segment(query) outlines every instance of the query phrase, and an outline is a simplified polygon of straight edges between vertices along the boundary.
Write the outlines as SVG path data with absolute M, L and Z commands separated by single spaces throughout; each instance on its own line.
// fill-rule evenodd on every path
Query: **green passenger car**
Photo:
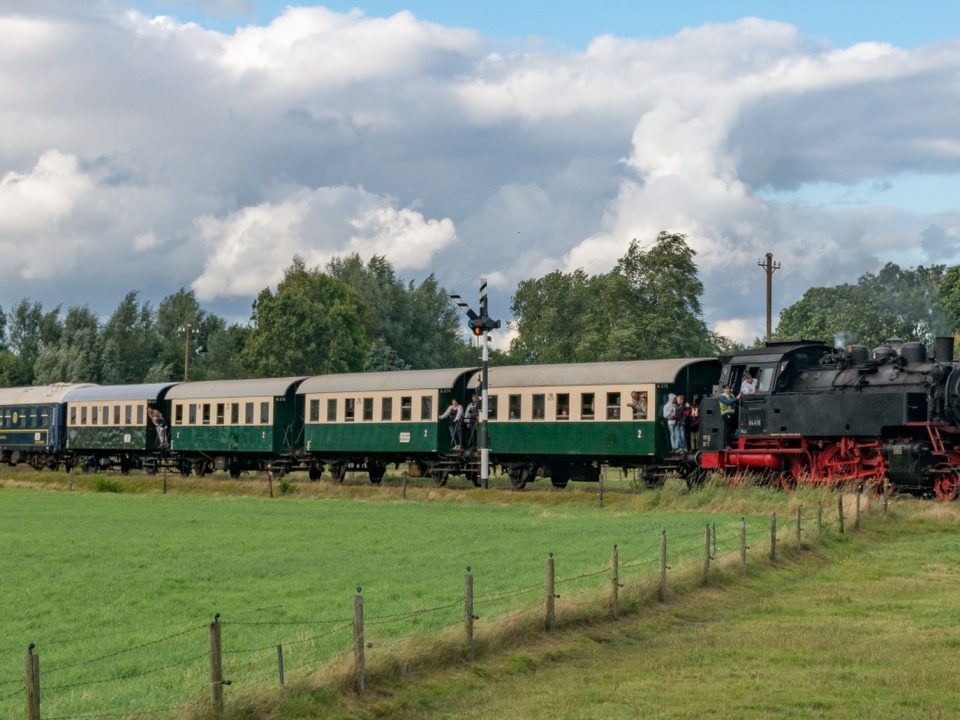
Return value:
M 688 400 L 714 392 L 721 366 L 719 359 L 702 358 L 498 367 L 489 368 L 489 416 L 491 459 L 508 471 L 515 486 L 521 487 L 541 473 L 550 477 L 554 485 L 564 487 L 570 479 L 597 481 L 602 464 L 626 468 L 640 467 L 646 481 L 654 470 L 672 462 L 666 422 L 661 418 L 660 409 L 670 393 L 685 395 Z M 472 379 L 471 386 L 479 385 L 479 373 Z
M 169 406 L 165 395 L 176 383 L 162 383 L 131 385 L 89 386 L 71 391 L 67 396 L 67 428 L 66 453 L 68 461 L 81 462 L 86 466 L 102 468 L 119 467 L 124 474 L 132 468 L 144 468 L 151 472 L 156 470 L 160 454 L 168 448 L 168 441 L 164 427 L 169 418 Z
M 295 392 L 303 377 L 214 381 L 181 383 L 167 393 L 171 415 L 171 448 L 181 460 L 181 470 L 187 472 L 191 469 L 199 475 L 215 470 L 228 470 L 233 477 L 239 477 L 242 471 L 270 469 L 282 473 L 290 468 L 294 454 L 302 445 L 303 422 L 302 397 Z
M 365 470 L 374 484 L 381 481 L 387 464 L 409 462 L 413 475 L 422 472 L 440 455 L 448 453 L 452 445 L 447 423 L 439 418 L 452 399 L 464 400 L 467 378 L 475 372 L 475 368 L 340 374 L 310 377 L 301 384 L 298 392 L 304 411 L 304 434 L 303 453 L 313 479 L 319 478 L 325 465 L 329 465 L 334 479 L 341 480 L 348 469 Z

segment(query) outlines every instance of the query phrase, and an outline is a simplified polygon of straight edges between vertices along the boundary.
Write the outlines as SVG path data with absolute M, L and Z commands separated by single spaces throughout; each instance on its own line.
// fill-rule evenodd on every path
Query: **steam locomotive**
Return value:
M 760 471 L 776 477 L 785 490 L 800 484 L 833 485 L 853 482 L 880 490 L 886 482 L 901 490 L 924 495 L 934 494 L 941 501 L 955 500 L 960 482 L 960 374 L 953 360 L 954 338 L 939 337 L 929 357 L 925 344 L 910 341 L 899 347 L 885 345 L 872 349 L 854 344 L 840 351 L 820 342 L 775 343 L 731 357 L 724 364 L 719 381 L 736 389 L 747 371 L 757 379 L 757 392 L 741 396 L 734 422 L 724 421 L 717 398 L 707 398 L 702 405 L 699 468 L 710 472 Z

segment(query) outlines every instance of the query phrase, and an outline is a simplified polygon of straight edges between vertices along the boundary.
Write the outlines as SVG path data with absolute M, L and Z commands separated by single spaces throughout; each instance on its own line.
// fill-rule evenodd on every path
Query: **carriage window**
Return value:
M 80 410 L 80 425 L 87 425 L 87 407 L 83 406 Z
M 76 425 L 77 421 L 77 408 L 74 406 L 70 406 L 70 425 Z
M 102 406 L 101 413 L 101 424 L 105 425 L 109 424 L 109 406 Z
M 541 420 L 545 419 L 545 394 L 534 394 L 532 398 L 532 411 L 534 420 Z
M 632 416 L 634 420 L 642 420 L 646 419 L 648 411 L 648 395 L 647 391 L 635 390 L 631 392 L 631 397 L 628 405 L 632 410 Z
M 758 391 L 765 392 L 771 390 L 774 373 L 774 368 L 770 367 L 760 369 L 758 383 Z
M 488 416 L 489 420 L 497 420 L 497 395 L 489 395 L 488 398 L 489 409 Z
M 239 403 L 233 402 L 231 405 L 231 425 L 239 425 Z
M 99 407 L 94 405 L 91 409 L 91 425 L 97 425 L 99 422 Z
M 191 403 L 188 407 L 188 421 L 190 425 L 197 425 L 197 404 Z
M 410 421 L 412 418 L 412 397 L 407 396 L 405 397 L 401 397 L 401 421 Z
M 333 398 L 327 399 L 327 422 L 335 422 L 337 419 L 337 399 Z
M 145 419 L 144 410 L 144 406 L 138 404 L 136 416 L 137 418 L 137 425 L 140 426 L 144 425 Z
M 118 405 L 113 407 L 113 425 L 121 425 L 121 407 Z
M 432 397 L 427 396 L 421 398 L 421 421 L 432 420 Z
M 217 403 L 216 408 L 216 425 L 223 425 L 225 418 L 225 403 Z
M 618 392 L 607 392 L 607 405 L 606 416 L 608 420 L 619 420 L 621 415 L 620 406 L 620 402 L 621 394 Z
M 595 397 L 594 393 L 581 393 L 581 419 L 586 420 L 590 420 L 594 419 L 594 405 Z
M 132 405 L 125 405 L 125 423 L 129 426 L 132 422 Z
M 363 398 L 363 421 L 373 421 L 373 398 Z
M 260 403 L 260 424 L 270 424 L 270 403 L 266 401 Z
M 211 407 L 209 403 L 203 403 L 202 406 L 202 424 L 206 425 L 210 425 L 211 415 Z
M 557 393 L 556 420 L 569 420 L 569 408 L 570 397 L 568 393 Z
M 254 424 L 254 402 L 245 402 L 245 424 L 250 425 Z
M 388 421 L 392 420 L 392 398 L 386 397 L 382 398 L 381 411 L 381 421 Z
M 519 420 L 521 417 L 521 412 L 522 406 L 520 394 L 512 394 L 508 396 L 508 420 Z
M 174 424 L 179 425 L 183 424 L 183 404 L 177 404 L 174 408 Z
M 311 399 L 309 409 L 309 422 L 319 422 L 320 414 L 320 399 Z
M 345 401 L 345 422 L 353 422 L 355 413 L 355 400 L 352 398 L 346 398 Z
M 49 423 L 49 409 L 45 406 L 40 412 L 41 427 L 47 427 Z

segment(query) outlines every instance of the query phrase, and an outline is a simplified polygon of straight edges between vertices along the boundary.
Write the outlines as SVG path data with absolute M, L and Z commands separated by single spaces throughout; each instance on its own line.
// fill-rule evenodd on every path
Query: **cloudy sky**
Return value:
M 560 268 L 607 272 L 634 238 L 649 244 L 660 230 L 685 232 L 698 253 L 708 324 L 743 341 L 763 334 L 765 276 L 756 263 L 769 251 L 783 266 L 775 275 L 775 310 L 796 301 L 807 287 L 851 281 L 890 260 L 905 265 L 960 262 L 960 37 L 960 9 L 951 4 L 807 3 L 787 10 L 765 2 L 640 3 L 531 0 L 525 3 L 347 2 L 297 6 L 249 0 L 0 0 L 0 306 L 8 308 L 22 296 L 109 313 L 129 289 L 154 302 L 181 287 L 193 288 L 207 309 L 244 321 L 256 292 L 277 281 L 295 253 L 315 265 L 349 252 L 386 255 L 402 278 L 418 280 L 433 272 L 444 286 L 473 298 L 480 276 L 490 279 L 493 314 L 505 317 L 516 282 Z

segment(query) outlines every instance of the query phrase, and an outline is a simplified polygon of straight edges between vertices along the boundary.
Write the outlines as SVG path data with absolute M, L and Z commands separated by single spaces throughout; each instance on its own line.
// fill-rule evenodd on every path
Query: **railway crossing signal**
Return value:
M 501 321 L 489 317 L 486 279 L 482 277 L 480 286 L 479 315 L 456 293 L 449 296 L 467 316 L 470 329 L 474 336 L 484 338 L 482 344 L 481 392 L 481 408 L 478 439 L 478 447 L 480 451 L 481 465 L 481 486 L 485 489 L 489 488 L 489 439 L 487 422 L 489 407 L 488 382 L 489 339 L 488 332 L 501 327 Z

